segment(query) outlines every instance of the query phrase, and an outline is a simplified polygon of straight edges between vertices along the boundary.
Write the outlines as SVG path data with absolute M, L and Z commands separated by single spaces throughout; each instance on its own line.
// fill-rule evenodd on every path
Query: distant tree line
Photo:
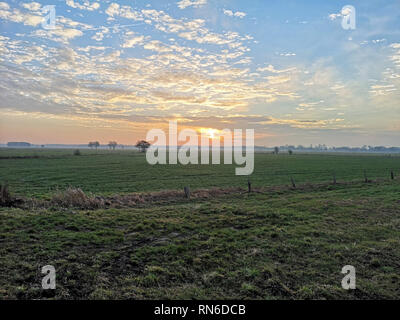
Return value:
M 31 144 L 27 142 L 8 142 L 7 145 L 9 147 L 31 147 Z
M 255 147 L 256 150 L 267 150 L 271 151 L 276 154 L 280 152 L 287 152 L 291 154 L 295 151 L 305 152 L 309 151 L 310 152 L 365 152 L 374 153 L 372 152 L 381 153 L 400 153 L 400 147 L 371 146 L 365 145 L 361 147 L 349 147 L 345 146 L 339 147 L 329 147 L 324 144 L 306 146 L 300 145 L 296 146 L 292 145 L 277 146 L 272 148 L 264 147 Z
M 136 143 L 135 147 L 139 149 L 140 152 L 146 152 L 146 151 L 151 145 L 150 143 L 144 140 L 141 140 Z M 95 148 L 96 150 L 100 147 L 100 143 L 97 141 L 93 141 L 95 142 L 89 142 L 88 145 L 89 148 Z M 110 150 L 114 150 L 117 148 L 118 144 L 116 141 L 110 141 L 107 146 L 108 146 Z M 122 146 L 121 144 L 121 148 L 124 148 L 123 144 Z
M 101 144 L 97 141 L 93 142 L 89 142 L 88 147 L 97 149 L 100 145 Z
M 116 141 L 111 141 L 108 143 L 108 147 L 113 150 L 115 150 L 115 149 L 117 146 L 118 145 Z

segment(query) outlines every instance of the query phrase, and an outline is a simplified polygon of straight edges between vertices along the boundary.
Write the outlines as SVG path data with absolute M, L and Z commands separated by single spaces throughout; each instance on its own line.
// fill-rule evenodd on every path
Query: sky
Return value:
M 26 141 L 37 144 L 62 143 L 85 143 L 96 140 L 107 144 L 109 140 L 130 145 L 143 138 L 150 129 L 167 129 L 168 121 L 177 120 L 180 129 L 189 128 L 197 130 L 255 129 L 256 146 L 325 144 L 329 146 L 356 146 L 371 145 L 400 146 L 400 0 L 379 1 L 251 0 L 188 0 L 156 1 L 140 0 L 118 1 L 52 0 L 34 2 L 12 1 L 0 2 L 0 143 L 11 141 Z M 341 9 L 348 4 L 355 8 L 355 28 L 343 28 L 342 21 L 351 18 L 349 11 Z M 48 5 L 55 5 L 55 26 L 46 25 L 48 12 L 41 10 Z

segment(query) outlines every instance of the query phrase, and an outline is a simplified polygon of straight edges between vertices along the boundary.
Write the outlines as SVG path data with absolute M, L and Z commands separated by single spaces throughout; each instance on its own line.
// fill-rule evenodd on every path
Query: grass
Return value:
M 220 186 L 230 186 L 242 181 L 233 175 L 233 168 L 228 166 L 204 166 L 190 170 L 184 167 L 147 167 L 142 155 L 129 152 L 116 154 L 85 151 L 78 158 L 64 151 L 45 151 L 36 158 L 1 159 L 1 177 L 8 180 L 12 190 L 23 196 L 28 194 L 52 202 L 55 187 L 73 185 L 115 201 L 125 192 L 139 191 L 153 191 L 145 200 L 133 203 L 121 201 L 119 205 L 87 210 L 58 203 L 48 206 L 34 206 L 27 208 L 0 208 L 0 299 L 302 299 L 400 299 L 400 265 L 400 179 L 389 180 L 387 168 L 395 169 L 400 158 L 387 156 L 331 155 L 256 155 L 256 171 L 251 179 L 259 192 L 249 194 L 242 192 L 210 192 L 210 196 L 196 196 L 196 187 L 212 187 L 211 173 Z M 48 264 L 56 266 L 57 290 L 41 290 L 41 267 Z M 342 269 L 346 265 L 354 265 L 357 273 L 357 289 L 349 291 L 341 289 Z M 189 181 L 194 194 L 190 200 L 167 191 L 159 202 L 153 192 L 162 189 L 179 189 Z M 388 177 L 371 183 L 363 183 L 363 167 L 373 175 Z M 268 186 L 276 184 L 290 184 L 286 176 L 297 173 L 298 188 Z M 328 173 L 334 166 L 337 170 L 338 184 L 317 183 L 331 178 Z M 103 198 L 74 191 L 72 196 L 82 200 Z M 348 173 L 348 179 L 356 182 L 344 183 L 344 173 Z M 126 178 L 130 174 L 142 178 L 133 180 Z M 303 180 L 314 184 L 301 185 Z M 92 170 L 101 174 L 88 174 Z
M 400 210 L 398 197 L 399 181 L 374 184 L 339 185 L 307 192 L 292 190 L 268 194 L 255 194 L 200 200 L 183 200 L 179 203 L 115 209 L 77 210 L 67 208 L 27 210 L 4 208 L 0 209 L 1 224 L 0 297 L 4 299 L 16 298 L 33 299 L 49 297 L 67 299 L 159 299 L 388 299 L 399 298 L 400 242 L 399 236 Z M 53 293 L 40 289 L 40 267 L 48 264 L 55 265 L 57 272 L 57 288 Z M 341 289 L 341 267 L 349 264 L 355 266 L 357 271 L 357 290 L 347 291 Z
M 16 195 L 49 198 L 58 189 L 64 189 L 70 186 L 80 188 L 86 192 L 91 192 L 104 195 L 119 194 L 125 194 L 136 192 L 183 189 L 185 185 L 194 189 L 218 187 L 219 188 L 247 186 L 247 177 L 235 176 L 235 165 L 191 165 L 187 166 L 177 165 L 163 165 L 149 166 L 145 160 L 145 155 L 133 151 L 81 150 L 81 156 L 74 156 L 72 150 L 14 149 L 0 148 L 0 181 L 8 181 L 12 192 Z M 291 184 L 290 177 L 294 178 L 296 184 L 332 181 L 334 170 L 338 181 L 363 180 L 365 169 L 369 179 L 383 178 L 390 177 L 390 170 L 394 171 L 396 175 L 400 175 L 400 156 L 390 155 L 353 155 L 299 154 L 290 155 L 255 154 L 255 170 L 251 178 L 253 187 Z

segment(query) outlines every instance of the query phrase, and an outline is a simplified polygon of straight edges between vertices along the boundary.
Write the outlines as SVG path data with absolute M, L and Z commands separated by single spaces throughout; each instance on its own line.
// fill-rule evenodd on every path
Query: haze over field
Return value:
M 131 144 L 144 137 L 151 128 L 165 128 L 170 120 L 178 120 L 180 126 L 201 130 L 232 128 L 255 128 L 257 145 L 316 144 L 359 146 L 365 145 L 398 145 L 400 125 L 399 119 L 400 51 L 400 3 L 396 1 L 358 1 L 352 4 L 345 1 L 224 1 L 217 0 L 135 1 L 58 1 L 23 2 L 15 1 L 0 2 L 0 143 L 11 141 L 27 141 L 38 144 L 57 143 L 79 144 L 97 140 L 107 142 L 113 139 L 123 144 Z M 342 6 L 353 4 L 356 9 L 356 30 L 342 29 Z M 56 28 L 48 30 L 41 26 L 44 5 L 56 5 Z

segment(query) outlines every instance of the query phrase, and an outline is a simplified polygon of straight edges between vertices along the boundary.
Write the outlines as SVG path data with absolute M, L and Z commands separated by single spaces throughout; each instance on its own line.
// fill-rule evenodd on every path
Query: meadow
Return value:
M 249 177 L 234 176 L 236 165 L 161 165 L 151 166 L 147 164 L 144 154 L 129 150 L 124 151 L 94 150 L 81 150 L 81 156 L 73 156 L 73 150 L 21 149 L 0 149 L 0 181 L 7 181 L 14 193 L 24 196 L 48 197 L 58 189 L 64 189 L 69 186 L 78 187 L 87 192 L 93 192 L 97 194 L 125 194 L 135 192 L 141 192 L 182 189 L 186 185 L 194 189 L 207 188 L 245 187 Z M 392 170 L 400 176 L 400 155 L 354 154 L 350 155 L 336 154 L 279 154 L 255 153 L 255 169 L 253 174 L 250 178 L 252 183 L 256 187 L 291 184 L 291 176 L 298 183 L 315 183 L 332 181 L 334 171 L 338 181 L 364 180 L 364 169 L 369 179 L 388 178 Z
M 12 207 L 0 207 L 0 299 L 342 299 L 400 299 L 400 157 L 395 155 L 339 154 L 256 154 L 254 174 L 250 177 L 254 192 L 247 193 L 247 177 L 235 177 L 234 166 L 148 166 L 144 155 L 133 151 L 81 150 L 81 156 L 73 156 L 73 150 L 32 150 L 0 149 L 0 181 L 8 181 L 10 192 L 18 197 L 39 201 Z M 51 202 L 54 193 L 72 186 L 109 201 L 111 205 L 89 208 L 57 205 Z M 50 264 L 56 267 L 57 290 L 42 290 L 40 267 Z M 357 289 L 347 291 L 341 288 L 342 268 L 352 264 L 357 270 Z M 152 201 L 114 202 L 113 197 L 134 194 L 153 194 Z M 190 186 L 194 196 L 187 200 L 183 195 L 183 186 Z M 336 174 L 337 184 L 332 184 L 333 170 Z M 296 189 L 291 186 L 290 176 L 296 181 Z M 215 190 L 207 192 L 195 193 L 199 189 Z M 368 177 L 368 184 L 364 180 L 364 169 Z M 164 191 L 179 190 L 173 194 Z M 390 171 L 394 172 L 394 180 L 390 176 Z

